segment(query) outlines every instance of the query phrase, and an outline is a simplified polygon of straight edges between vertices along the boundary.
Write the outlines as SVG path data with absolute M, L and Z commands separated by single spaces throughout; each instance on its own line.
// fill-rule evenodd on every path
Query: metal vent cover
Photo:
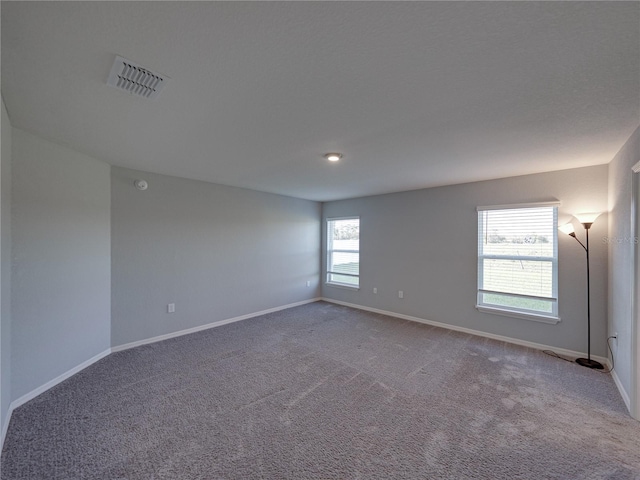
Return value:
M 170 78 L 150 70 L 120 56 L 116 56 L 106 84 L 135 95 L 150 99 L 155 99 Z

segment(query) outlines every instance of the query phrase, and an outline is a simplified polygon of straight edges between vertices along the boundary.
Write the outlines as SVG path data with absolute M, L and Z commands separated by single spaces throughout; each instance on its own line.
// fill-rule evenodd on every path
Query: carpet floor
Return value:
M 2 479 L 175 479 L 640 479 L 640 423 L 630 418 L 610 376 L 544 355 L 532 349 L 323 302 L 318 302 L 110 355 L 14 411 L 1 457 Z

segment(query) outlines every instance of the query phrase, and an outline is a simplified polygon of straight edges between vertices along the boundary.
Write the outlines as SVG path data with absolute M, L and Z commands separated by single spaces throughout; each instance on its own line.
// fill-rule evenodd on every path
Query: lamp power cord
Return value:
M 611 368 L 607 370 L 595 370 L 601 373 L 609 373 L 613 371 L 615 367 L 615 360 L 609 340 L 617 338 L 617 335 L 612 335 L 607 338 L 607 346 L 611 355 Z M 574 363 L 574 361 L 563 357 L 551 350 L 543 350 L 543 353 L 556 358 L 566 361 L 570 363 Z

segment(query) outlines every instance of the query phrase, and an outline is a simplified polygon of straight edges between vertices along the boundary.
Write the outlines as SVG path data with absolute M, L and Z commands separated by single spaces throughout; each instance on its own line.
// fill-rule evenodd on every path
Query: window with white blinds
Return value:
M 347 218 L 339 218 L 327 219 L 327 283 L 337 285 L 355 288 L 359 288 L 359 230 L 360 222 L 359 217 L 351 217 Z
M 478 289 L 477 300 L 478 308 L 487 307 L 502 311 L 554 318 L 558 317 L 557 284 L 557 204 L 535 204 L 529 205 L 486 207 L 478 207 Z

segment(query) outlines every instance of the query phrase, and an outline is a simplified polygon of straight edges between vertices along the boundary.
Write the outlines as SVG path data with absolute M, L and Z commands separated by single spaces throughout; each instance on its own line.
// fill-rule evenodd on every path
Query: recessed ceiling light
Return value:
M 343 156 L 342 154 L 338 153 L 328 153 L 323 156 L 329 161 L 334 162 L 335 162 L 339 161 Z

